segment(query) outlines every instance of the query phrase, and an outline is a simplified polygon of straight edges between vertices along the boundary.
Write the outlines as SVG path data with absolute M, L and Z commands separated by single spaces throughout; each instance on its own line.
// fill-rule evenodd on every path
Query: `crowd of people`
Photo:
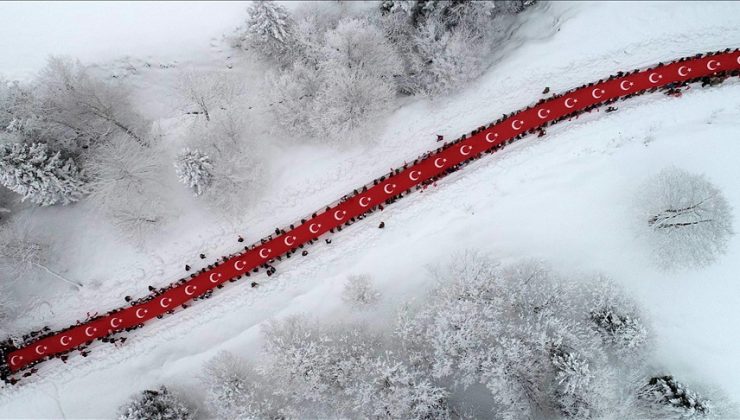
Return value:
M 689 84 L 700 82 L 702 87 L 719 85 L 728 78 L 740 76 L 740 71 L 735 70 L 730 72 L 719 71 L 710 76 L 699 77 L 665 85 L 603 101 L 544 123 L 490 148 L 484 152 L 491 154 L 528 135 L 544 136 L 546 128 L 566 119 L 572 119 L 606 105 L 606 112 L 613 112 L 618 109 L 611 104 L 642 94 L 660 91 L 670 96 L 680 96 L 682 89 L 688 88 Z M 19 380 L 11 374 L 7 361 L 7 355 L 14 351 L 46 337 L 62 333 L 70 329 L 118 313 L 124 309 L 120 308 L 101 314 L 88 314 L 88 318 L 62 330 L 52 331 L 48 326 L 15 338 L 9 337 L 0 343 L 0 378 L 7 383 L 14 384 Z M 456 140 L 444 143 L 434 150 L 424 153 L 411 162 L 406 162 L 400 167 L 393 169 L 360 188 L 345 195 L 338 201 L 325 208 L 327 212 L 337 205 L 343 203 L 394 176 L 454 146 L 467 139 L 469 136 L 464 134 Z M 148 295 L 138 299 L 127 296 L 123 299 L 132 307 L 152 300 L 174 287 L 180 286 L 200 274 L 210 271 L 240 253 L 234 253 L 217 260 L 185 278 L 181 278 L 165 287 L 157 288 L 150 286 Z M 490 124 L 478 127 L 469 134 L 473 136 L 483 132 L 522 112 L 535 108 L 547 101 L 563 97 L 578 90 L 637 73 L 642 70 L 637 69 L 629 72 L 619 72 L 599 81 L 586 84 L 563 93 L 542 99 L 517 113 L 506 114 Z M 314 244 L 320 237 L 315 237 L 251 270 L 258 274 L 260 267 L 266 271 L 267 277 L 276 273 L 275 263 L 290 258 L 299 251 L 303 257 L 309 255 L 304 246 Z M 331 233 L 339 232 L 346 227 L 391 204 L 412 192 L 409 190 L 400 192 L 385 201 L 367 209 L 364 213 L 351 218 L 341 225 L 330 229 Z M 484 154 L 478 154 L 416 185 L 415 190 L 423 190 L 436 183 L 439 179 L 457 171 L 471 162 L 480 158 Z M 88 355 L 87 347 L 94 341 L 90 340 L 84 345 L 63 353 L 52 355 L 24 367 L 22 376 L 26 377 L 36 372 L 35 364 L 51 358 L 57 358 L 66 362 L 69 352 L 79 351 L 83 357 Z M 255 243 L 244 247 L 244 252 L 252 251 L 275 238 L 295 229 L 295 225 L 291 224 L 286 228 L 276 228 L 273 233 Z M 122 334 L 142 327 L 143 323 L 96 339 L 106 343 L 121 344 L 127 340 Z M 681 58 L 673 63 L 679 63 L 738 50 L 727 50 Z M 192 300 L 207 299 L 213 295 L 213 288 L 196 297 Z M 243 277 L 250 277 L 251 273 L 248 271 L 228 281 L 234 282 Z M 259 287 L 259 282 L 253 281 L 251 287 Z M 308 219 L 302 218 L 299 225 L 307 223 Z M 316 218 L 319 212 L 314 212 L 309 218 Z M 654 69 L 662 68 L 666 64 L 660 63 Z M 200 259 L 206 259 L 206 254 L 200 253 Z M 244 240 L 240 235 L 237 240 L 240 244 Z M 188 272 L 192 269 L 188 263 L 185 268 Z M 378 228 L 382 228 L 386 225 L 382 221 Z M 545 88 L 543 94 L 549 93 L 549 88 Z M 438 135 L 437 141 L 442 141 L 443 137 Z M 327 238 L 325 242 L 330 245 L 331 239 Z M 175 313 L 173 309 L 166 313 Z M 182 305 L 183 309 L 188 305 Z

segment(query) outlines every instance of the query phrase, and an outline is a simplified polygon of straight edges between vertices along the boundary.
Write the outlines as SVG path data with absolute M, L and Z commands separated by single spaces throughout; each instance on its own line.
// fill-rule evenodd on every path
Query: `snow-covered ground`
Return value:
M 565 273 L 602 273 L 627 286 L 649 313 L 656 339 L 656 363 L 686 381 L 717 385 L 730 395 L 740 395 L 739 322 L 740 285 L 735 280 L 740 268 L 740 239 L 733 237 L 727 255 L 707 269 L 666 274 L 650 265 L 645 240 L 634 233 L 631 222 L 634 193 L 642 181 L 664 167 L 674 165 L 705 174 L 722 189 L 735 209 L 740 208 L 739 166 L 740 84 L 736 80 L 716 88 L 691 90 L 678 100 L 657 93 L 620 103 L 617 114 L 594 113 L 552 128 L 543 139 L 532 138 L 477 162 L 441 182 L 435 189 L 411 196 L 339 234 L 332 244 L 313 247 L 308 257 L 279 264 L 277 276 L 261 278 L 262 287 L 252 290 L 246 282 L 228 286 L 206 301 L 136 331 L 121 349 L 97 344 L 88 358 L 73 356 L 65 366 L 56 360 L 39 366 L 40 372 L 21 386 L 2 390 L 0 412 L 1 417 L 110 417 L 121 402 L 138 390 L 166 382 L 199 399 L 197 374 L 203 362 L 222 348 L 255 357 L 261 322 L 290 313 L 305 312 L 327 320 L 346 318 L 350 313 L 338 297 L 347 274 L 369 273 L 383 290 L 385 300 L 379 317 L 390 316 L 394 304 L 423 292 L 428 278 L 421 268 L 468 248 L 482 249 L 503 260 L 541 257 Z M 395 111 L 383 124 L 375 143 L 338 149 L 319 145 L 299 146 L 271 135 L 279 133 L 261 121 L 265 110 L 253 109 L 254 137 L 276 142 L 270 148 L 271 182 L 241 221 L 226 225 L 199 207 L 183 192 L 173 204 L 181 214 L 144 254 L 121 240 L 101 222 L 81 217 L 75 209 L 35 209 L 36 229 L 50 231 L 60 256 L 54 267 L 89 286 L 77 293 L 51 283 L 17 328 L 31 328 L 45 323 L 63 328 L 90 310 L 104 311 L 121 304 L 123 295 L 143 295 L 148 284 L 165 284 L 183 274 L 181 267 L 203 250 L 212 257 L 237 249 L 236 234 L 254 239 L 319 207 L 434 145 L 436 132 L 452 137 L 537 100 L 544 86 L 560 91 L 616 72 L 688 54 L 740 45 L 740 3 L 719 3 L 556 3 L 539 5 L 527 15 L 499 60 L 482 78 L 454 96 L 430 101 L 416 100 Z M 137 71 L 126 73 L 137 87 L 137 98 L 157 114 L 162 125 L 182 129 L 182 118 L 169 105 L 169 76 L 187 64 L 257 74 L 259 69 L 236 58 L 221 43 L 204 48 L 172 47 L 171 56 L 129 57 L 100 68 L 115 73 L 133 63 Z M 225 33 L 238 23 L 241 7 L 218 5 L 208 24 L 188 32 L 188 39 L 212 42 L 215 26 Z M 15 64 L 3 60 L 0 72 L 38 67 L 39 61 L 19 59 Z M 97 60 L 94 51 L 57 50 Z M 175 65 L 146 67 L 139 64 L 150 61 Z M 152 44 L 163 42 L 151 31 Z M 383 231 L 376 228 L 381 219 L 387 224 Z M 179 189 L 173 174 L 168 184 Z

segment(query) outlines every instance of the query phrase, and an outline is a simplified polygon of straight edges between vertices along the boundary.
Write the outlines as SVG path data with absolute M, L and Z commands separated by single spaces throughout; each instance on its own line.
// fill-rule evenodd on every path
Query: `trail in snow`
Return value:
M 214 288 L 220 288 L 226 282 L 235 280 L 294 253 L 327 233 L 331 233 L 355 222 L 369 213 L 392 203 L 406 192 L 429 184 L 440 177 L 458 170 L 464 163 L 500 149 L 514 140 L 585 111 L 629 97 L 666 87 L 670 88 L 711 76 L 721 77 L 736 76 L 740 70 L 740 51 L 728 51 L 720 53 L 701 54 L 644 70 L 618 74 L 612 77 L 571 90 L 504 117 L 489 126 L 476 129 L 471 134 L 428 153 L 355 191 L 307 218 L 249 247 L 245 247 L 245 252 L 222 259 L 189 280 L 182 279 L 165 289 L 134 303 L 131 307 L 118 309 L 61 331 L 51 333 L 7 354 L 4 377 L 54 356 L 88 345 L 94 340 L 141 326 L 144 322 L 170 313 L 194 299 L 211 293 Z

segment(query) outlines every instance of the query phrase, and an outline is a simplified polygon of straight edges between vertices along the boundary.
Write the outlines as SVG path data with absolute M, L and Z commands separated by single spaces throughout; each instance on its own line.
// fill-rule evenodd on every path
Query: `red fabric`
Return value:
M 516 113 L 498 124 L 447 148 L 438 153 L 433 153 L 418 162 L 363 192 L 336 205 L 266 243 L 232 258 L 209 271 L 200 274 L 186 283 L 172 288 L 147 302 L 117 310 L 113 313 L 44 338 L 10 353 L 6 358 L 12 372 L 53 355 L 66 352 L 93 340 L 139 325 L 183 304 L 223 283 L 279 256 L 335 228 L 425 181 L 442 174 L 449 168 L 481 154 L 524 132 L 598 103 L 673 83 L 740 69 L 740 53 L 736 51 L 701 58 L 691 59 L 637 72 L 624 77 L 580 88 Z

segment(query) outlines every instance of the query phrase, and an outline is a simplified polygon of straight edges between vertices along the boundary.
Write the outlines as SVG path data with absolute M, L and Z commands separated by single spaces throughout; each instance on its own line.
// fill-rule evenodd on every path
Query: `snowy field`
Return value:
M 445 260 L 466 249 L 480 249 L 503 261 L 542 258 L 563 273 L 600 273 L 626 286 L 648 313 L 656 344 L 654 363 L 688 382 L 717 386 L 730 396 L 740 396 L 740 315 L 737 310 L 740 299 L 740 238 L 732 237 L 728 253 L 707 269 L 673 272 L 658 270 L 647 257 L 646 241 L 633 230 L 633 199 L 640 184 L 661 169 L 673 165 L 704 174 L 724 192 L 734 209 L 740 208 L 740 143 L 740 83 L 734 80 L 719 87 L 690 90 L 678 99 L 655 93 L 620 103 L 617 113 L 596 112 L 551 128 L 543 139 L 530 138 L 471 165 L 427 191 L 413 195 L 337 235 L 331 245 L 316 245 L 307 257 L 279 264 L 276 277 L 259 276 L 260 289 L 239 282 L 179 313 L 132 332 L 123 347 L 96 344 L 88 358 L 72 356 L 66 365 L 56 360 L 39 365 L 39 373 L 19 386 L 0 391 L 0 417 L 109 417 L 133 393 L 165 382 L 198 402 L 201 365 L 222 349 L 255 357 L 264 321 L 303 312 L 327 320 L 355 317 L 338 297 L 348 274 L 370 274 L 385 296 L 376 319 L 390 318 L 398 303 L 421 294 L 429 277 L 418 269 Z M 699 52 L 740 46 L 740 3 L 558 3 L 540 4 L 528 12 L 494 66 L 462 92 L 432 101 L 415 100 L 394 111 L 378 128 L 376 143 L 340 148 L 318 145 L 297 146 L 279 137 L 269 146 L 270 182 L 241 220 L 227 223 L 196 207 L 189 195 L 172 193 L 172 206 L 179 216 L 143 250 L 118 239 L 115 231 L 70 209 L 34 209 L 34 228 L 47 234 L 59 257 L 52 266 L 87 286 L 78 293 L 55 283 L 27 295 L 28 314 L 13 328 L 65 327 L 92 310 L 101 312 L 121 305 L 123 295 L 144 295 L 147 285 L 164 285 L 182 275 L 185 262 L 198 268 L 200 251 L 212 257 L 237 250 L 236 235 L 255 239 L 314 210 L 435 145 L 435 134 L 453 137 L 538 100 L 545 85 L 557 92 L 625 70 Z M 0 50 L 20 52 L 0 58 L 0 73 L 19 78 L 41 65 L 46 53 L 69 53 L 100 64 L 100 71 L 127 77 L 135 84 L 137 101 L 164 126 L 180 132 L 189 127 L 172 105 L 171 76 L 187 65 L 259 75 L 259 65 L 238 60 L 218 38 L 241 22 L 244 5 L 191 3 L 174 8 L 147 3 L 127 8 L 95 27 L 71 30 L 79 20 L 104 11 L 93 3 L 61 20 L 52 6 L 36 19 L 24 4 L 0 4 Z M 59 44 L 34 44 L 34 37 L 19 37 L 22 49 L 5 30 L 37 33 L 51 21 Z M 260 121 L 265 110 L 256 108 L 250 116 L 252 135 L 265 141 L 280 132 Z M 127 36 L 132 26 L 141 27 L 136 38 Z M 158 26 L 173 28 L 172 33 L 151 29 Z M 175 190 L 177 179 L 164 180 Z M 85 42 L 93 35 L 101 44 Z M 172 154 L 182 145 L 169 144 Z

